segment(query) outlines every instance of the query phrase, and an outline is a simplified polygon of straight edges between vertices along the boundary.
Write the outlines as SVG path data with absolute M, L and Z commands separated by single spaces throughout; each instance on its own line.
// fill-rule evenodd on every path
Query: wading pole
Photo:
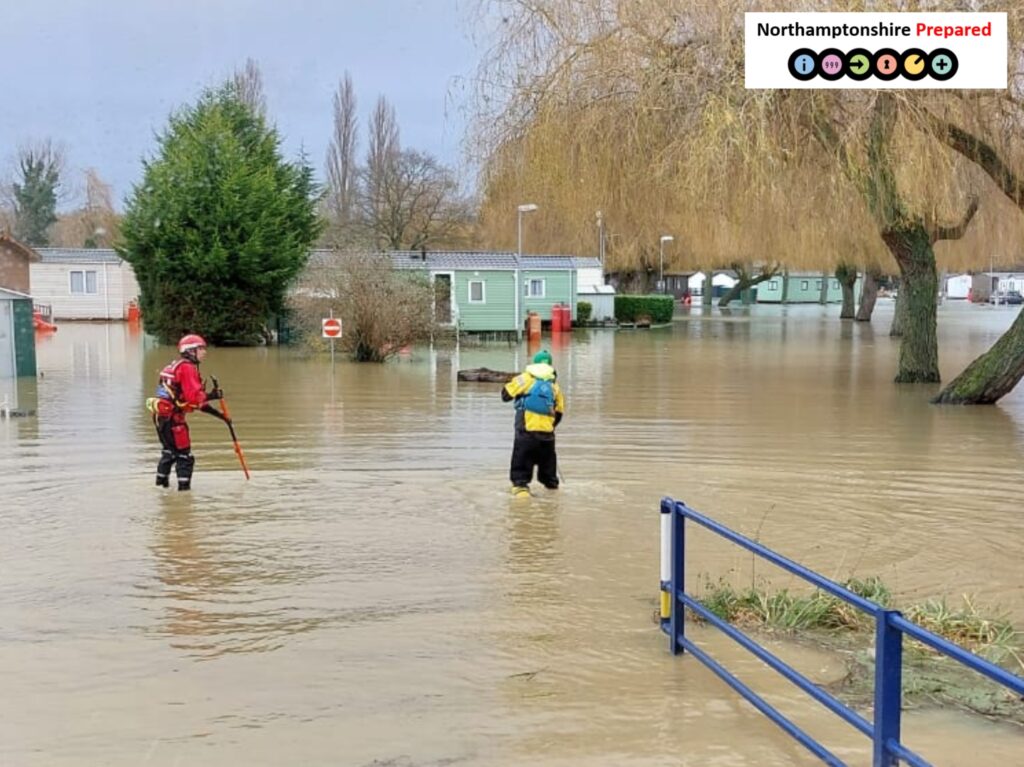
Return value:
M 246 478 L 248 481 L 250 477 L 249 471 L 241 448 L 236 436 L 224 396 L 220 397 L 221 409 L 226 423 L 229 429 L 236 455 L 237 455 Z M 215 389 L 220 389 L 219 384 L 216 377 L 210 376 Z

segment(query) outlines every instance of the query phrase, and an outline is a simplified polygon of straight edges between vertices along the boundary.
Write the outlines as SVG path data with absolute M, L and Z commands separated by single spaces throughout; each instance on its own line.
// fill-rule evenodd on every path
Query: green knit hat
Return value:
M 533 363 L 538 364 L 545 364 L 552 365 L 552 355 L 546 350 L 541 350 L 536 353 L 533 358 Z

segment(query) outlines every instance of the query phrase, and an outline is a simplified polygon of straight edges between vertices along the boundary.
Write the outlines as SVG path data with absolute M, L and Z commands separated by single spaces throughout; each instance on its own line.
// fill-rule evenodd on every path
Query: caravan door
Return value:
M 15 358 L 13 316 L 13 303 L 8 300 L 0 300 L 0 378 L 15 378 Z

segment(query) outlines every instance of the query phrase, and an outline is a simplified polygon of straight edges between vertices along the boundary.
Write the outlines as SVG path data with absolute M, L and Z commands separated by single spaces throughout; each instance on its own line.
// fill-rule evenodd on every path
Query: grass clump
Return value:
M 744 628 L 786 632 L 869 632 L 875 628 L 874 617 L 819 589 L 806 593 L 793 593 L 786 589 L 773 590 L 766 586 L 751 586 L 740 590 L 724 580 L 714 582 L 707 580 L 696 598 L 704 607 L 720 618 Z M 902 608 L 905 617 L 932 632 L 1016 673 L 1024 672 L 1024 636 L 1014 628 L 1005 615 L 987 616 L 981 613 L 970 598 L 965 595 L 963 607 L 951 608 L 945 600 L 932 599 Z M 872 576 L 864 579 L 852 578 L 841 584 L 854 593 L 887 608 L 893 605 L 892 592 L 880 578 Z M 935 655 L 934 651 L 909 639 L 908 643 L 916 652 Z
M 774 592 L 764 587 L 754 587 L 738 590 L 728 583 L 721 580 L 706 583 L 703 595 L 697 599 L 710 611 L 720 618 L 742 626 L 791 631 L 821 629 L 862 630 L 873 624 L 872 618 L 846 602 L 819 590 L 806 594 L 796 594 L 784 589 Z M 851 579 L 842 585 L 859 595 L 884 605 L 891 603 L 891 593 L 881 580 L 875 577 L 864 579 Z
M 905 617 L 924 628 L 957 644 L 995 663 L 1009 668 L 1017 673 L 1024 671 L 1024 636 L 1014 628 L 1005 615 L 987 616 L 980 614 L 971 598 L 964 594 L 962 607 L 952 609 L 944 599 L 933 599 L 909 606 L 904 612 Z M 928 648 L 914 641 L 913 647 L 922 651 L 934 652 Z

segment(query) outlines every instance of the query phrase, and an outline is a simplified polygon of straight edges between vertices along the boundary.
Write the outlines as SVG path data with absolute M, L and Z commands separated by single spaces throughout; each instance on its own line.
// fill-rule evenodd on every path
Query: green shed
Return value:
M 33 317 L 33 302 L 31 296 L 18 292 L 0 288 L 0 378 L 10 378 L 36 375 L 35 335 Z

